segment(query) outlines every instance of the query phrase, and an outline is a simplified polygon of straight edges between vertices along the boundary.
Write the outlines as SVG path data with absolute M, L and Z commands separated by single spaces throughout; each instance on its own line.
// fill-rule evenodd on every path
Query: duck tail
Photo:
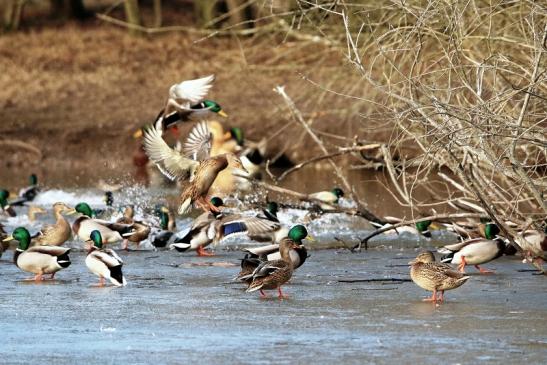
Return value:
M 454 253 L 454 252 L 444 247 L 440 247 L 442 248 L 437 249 L 437 252 L 445 255 L 453 255 Z
M 119 286 L 124 286 L 127 284 L 122 272 L 122 265 L 117 265 L 119 266 L 110 267 L 110 280 L 114 285 Z
M 181 215 L 188 213 L 190 210 L 192 201 L 190 197 L 186 198 L 181 198 L 181 203 L 178 209 L 178 214 Z
M 263 285 L 263 283 L 252 282 L 249 286 L 246 292 L 253 292 L 262 289 Z M 242 280 L 245 278 L 241 278 Z
M 68 252 L 65 253 L 57 257 L 57 261 L 58 265 L 62 267 L 62 268 L 66 268 L 70 266 L 71 264 L 71 262 L 68 256 Z
M 191 245 L 190 243 L 174 243 L 169 245 L 169 249 L 172 250 L 176 250 L 179 252 L 185 252 L 190 249 Z
M 455 252 L 450 252 L 442 256 L 440 261 L 443 263 L 451 263 L 454 257 Z M 442 252 L 439 250 L 440 253 L 445 253 L 443 252 Z

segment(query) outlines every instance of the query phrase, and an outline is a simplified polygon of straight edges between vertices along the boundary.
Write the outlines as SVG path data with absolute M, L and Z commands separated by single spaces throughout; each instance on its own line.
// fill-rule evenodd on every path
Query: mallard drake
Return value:
M 210 89 L 215 78 L 214 74 L 203 78 L 191 80 L 187 80 L 177 84 L 173 84 L 170 88 L 167 102 L 156 118 L 154 123 L 155 127 L 163 131 L 175 127 L 177 123 L 196 120 L 201 120 L 213 113 L 224 117 L 228 116 L 216 101 L 204 99 Z M 133 134 L 136 139 L 142 136 L 142 130 L 140 129 Z
M 67 213 L 72 212 L 72 208 L 68 207 L 65 203 L 58 202 L 53 205 L 53 211 L 56 223 L 52 225 L 47 225 L 43 227 L 38 234 L 32 237 L 36 245 L 41 245 L 60 246 L 70 239 L 72 234 L 71 226 L 62 214 L 62 213 L 67 212 Z
M 5 214 L 6 215 L 11 217 L 15 217 L 16 216 L 16 212 L 8 202 L 9 195 L 10 195 L 9 191 L 4 189 L 0 189 L 0 212 Z
M 38 179 L 36 175 L 37 174 L 31 174 L 29 177 L 29 186 L 28 186 L 24 188 L 19 191 L 19 197 L 25 199 L 26 203 L 27 202 L 33 201 L 40 191 L 40 188 L 38 184 Z
M 428 230 L 432 223 L 430 220 L 425 220 L 423 221 L 416 222 L 414 226 L 407 225 L 395 228 L 391 230 L 385 231 L 384 234 L 389 235 L 395 234 L 400 235 L 404 233 L 412 234 L 413 235 L 422 236 L 427 238 L 431 238 L 431 232 Z M 384 228 L 391 227 L 393 223 L 388 223 L 384 225 L 379 224 L 375 222 L 369 222 L 374 226 L 378 228 Z M 401 220 L 397 218 L 389 217 L 391 222 L 396 223 L 400 222 Z
M 123 261 L 114 250 L 103 248 L 102 237 L 100 231 L 95 230 L 90 233 L 90 238 L 93 243 L 90 247 L 85 261 L 86 265 L 91 272 L 99 277 L 99 284 L 96 286 L 104 286 L 105 282 L 105 279 L 109 279 L 115 286 L 125 286 L 127 283 L 122 271 Z
M 270 290 L 277 289 L 280 299 L 288 297 L 282 293 L 281 286 L 291 279 L 294 269 L 290 256 L 290 249 L 297 249 L 299 245 L 289 237 L 285 237 L 280 243 L 280 260 L 267 261 L 261 262 L 252 273 L 246 276 L 242 276 L 239 280 L 245 281 L 251 279 L 247 292 L 259 291 L 262 298 L 266 297 L 264 290 Z
M 248 278 L 244 281 L 249 284 L 251 279 L 248 275 L 252 273 L 262 261 L 273 261 L 281 259 L 280 248 L 279 243 L 271 245 L 253 248 L 244 249 L 247 253 L 241 263 L 241 270 L 236 279 L 241 280 L 242 276 Z M 303 265 L 308 256 L 306 248 L 302 243 L 302 240 L 307 239 L 313 241 L 313 239 L 308 233 L 305 227 L 301 225 L 296 225 L 290 229 L 285 237 L 288 237 L 298 245 L 288 251 L 292 263 L 295 270 Z
M 219 172 L 230 166 L 236 168 L 244 170 L 242 163 L 235 155 L 230 153 L 209 157 L 211 135 L 205 122 L 201 122 L 193 128 L 184 147 L 185 156 L 168 146 L 161 136 L 161 131 L 156 128 L 150 128 L 145 133 L 144 141 L 146 152 L 151 159 L 166 176 L 173 180 L 190 180 L 181 193 L 179 203 L 178 214 L 186 214 L 195 202 L 206 212 L 218 209 L 207 200 L 208 192 Z M 191 156 L 191 159 L 186 156 Z
M 463 273 L 466 271 L 464 269 L 467 264 L 473 265 L 482 273 L 493 273 L 492 270 L 481 268 L 479 265 L 489 262 L 503 255 L 506 248 L 506 244 L 503 238 L 496 235 L 494 239 L 476 238 L 459 243 L 445 246 L 439 249 L 437 252 L 445 254 L 440 261 L 459 265 L 458 270 Z M 487 236 L 491 237 L 490 232 L 499 232 L 499 228 L 487 228 Z M 496 226 L 492 224 L 489 226 Z
M 150 235 L 150 241 L 153 246 L 157 248 L 161 248 L 165 247 L 169 244 L 174 242 L 175 236 L 176 223 L 171 213 L 167 207 L 162 206 L 157 212 L 160 220 L 160 229 L 154 228 Z
M 331 191 L 324 191 L 313 193 L 309 195 L 310 198 L 317 199 L 328 204 L 319 204 L 321 209 L 326 211 L 329 210 L 333 210 L 332 205 L 338 204 L 340 198 L 344 196 L 343 190 L 335 186 Z
M 280 224 L 263 218 L 244 216 L 237 214 L 224 215 L 224 214 L 211 211 L 212 212 L 202 214 L 195 220 L 190 230 L 184 237 L 176 239 L 170 248 L 182 252 L 192 249 L 196 249 L 199 256 L 211 256 L 212 254 L 205 251 L 204 248 L 212 243 L 216 244 L 229 236 L 239 234 L 257 234 L 275 231 L 279 228 Z M 210 202 L 217 208 L 223 205 L 222 199 L 215 197 Z
M 54 246 L 39 246 L 29 247 L 31 240 L 30 234 L 26 228 L 22 227 L 18 227 L 13 231 L 12 235 L 4 239 L 5 241 L 14 240 L 19 242 L 13 258 L 15 264 L 22 270 L 36 274 L 32 279 L 36 281 L 43 280 L 43 274 L 51 274 L 50 279 L 53 279 L 56 272 L 68 267 L 71 263 L 68 254 L 70 250 L 69 248 Z
M 128 242 L 130 241 L 137 244 L 137 245 L 142 241 L 148 238 L 151 230 L 150 226 L 140 221 L 134 220 L 134 210 L 133 206 L 129 205 L 124 210 L 123 216 L 117 220 L 117 223 L 133 227 L 132 228 L 132 235 L 124 235 L 124 241 L 123 239 L 122 249 L 127 250 L 128 248 Z
M 119 223 L 114 223 L 102 220 L 92 219 L 91 216 L 93 215 L 92 210 L 88 204 L 84 202 L 81 202 L 76 205 L 74 210 L 71 213 L 77 212 L 81 214 L 74 222 L 72 226 L 73 231 L 82 241 L 86 242 L 90 240 L 90 235 L 92 231 L 97 230 L 101 232 L 102 239 L 103 243 L 114 243 L 123 240 L 123 237 L 133 235 L 132 227 L 133 226 Z
M 464 284 L 470 277 L 454 270 L 446 264 L 434 262 L 435 260 L 433 253 L 429 252 L 420 253 L 420 254 L 408 264 L 411 265 L 410 274 L 412 281 L 420 287 L 428 291 L 432 291 L 432 296 L 423 301 L 440 302 L 444 302 L 444 291 L 454 289 Z M 437 297 L 437 291 L 440 291 L 440 297 Z
M 279 228 L 274 231 L 270 232 L 266 232 L 261 234 L 248 234 L 249 238 L 255 241 L 262 242 L 269 242 L 278 243 L 285 237 L 287 237 L 289 230 L 288 228 L 280 224 Z M 262 210 L 263 214 L 258 216 L 260 218 L 269 220 L 273 222 L 280 223 L 277 215 L 279 207 L 276 202 L 268 202 L 265 209 Z

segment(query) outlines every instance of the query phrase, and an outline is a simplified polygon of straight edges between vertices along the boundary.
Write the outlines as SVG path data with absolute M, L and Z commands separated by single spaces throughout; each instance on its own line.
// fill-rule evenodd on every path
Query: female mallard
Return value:
M 86 265 L 90 271 L 99 277 L 99 283 L 97 286 L 105 286 L 105 279 L 109 279 L 115 286 L 125 286 L 127 283 L 122 271 L 123 262 L 116 252 L 110 249 L 104 249 L 100 231 L 95 230 L 90 233 L 90 238 L 93 243 L 90 247 L 85 261 Z
M 7 239 L 6 239 L 8 236 L 4 229 L 4 227 L 1 222 L 0 225 L 0 259 L 2 256 L 3 252 L 4 252 L 9 249 L 10 245 Z
M 270 245 L 256 248 L 244 249 L 247 253 L 241 263 L 241 270 L 236 279 L 244 281 L 249 284 L 252 278 L 248 276 L 264 261 L 274 261 L 281 260 L 280 243 Z M 301 225 L 296 225 L 289 230 L 287 236 L 297 245 L 289 250 L 289 256 L 294 270 L 302 266 L 308 256 L 307 251 L 301 240 L 308 238 L 308 239 L 313 241 L 313 239 L 308 233 L 305 227 Z M 242 278 L 247 278 L 243 280 Z
M 464 267 L 469 264 L 474 266 L 482 273 L 493 273 L 492 270 L 481 268 L 479 265 L 489 262 L 503 255 L 506 248 L 506 244 L 502 238 L 497 235 L 499 228 L 494 224 L 488 224 L 485 229 L 485 234 L 487 238 L 476 238 L 459 243 L 445 246 L 437 251 L 446 255 L 442 257 L 441 261 L 453 264 L 458 264 L 458 271 L 465 273 Z
M 37 235 L 33 237 L 34 241 L 37 245 L 43 245 L 60 246 L 70 239 L 72 234 L 71 226 L 62 214 L 65 212 L 70 212 L 74 209 L 68 207 L 65 203 L 59 202 L 53 205 L 53 211 L 56 223 L 52 225 L 47 225 L 43 227 Z
M 37 214 L 38 215 L 47 213 L 46 210 L 40 207 L 34 205 L 30 205 L 32 206 L 29 206 L 27 214 L 29 222 L 35 222 Z
M 130 241 L 137 244 L 137 245 L 142 241 L 148 238 L 151 230 L 150 226 L 134 219 L 134 207 L 130 205 L 125 208 L 124 212 L 123 217 L 117 220 L 117 223 L 126 225 L 132 227 L 132 235 L 125 235 L 123 240 L 122 249 L 127 250 L 128 248 L 128 242 Z
M 411 265 L 410 274 L 412 281 L 420 287 L 428 291 L 432 291 L 432 296 L 423 301 L 444 302 L 444 291 L 454 289 L 464 284 L 470 277 L 453 270 L 450 266 L 442 263 L 436 263 L 432 252 L 425 252 L 420 254 L 408 264 Z M 440 297 L 437 297 L 437 291 L 440 291 Z
M 299 245 L 289 237 L 287 237 L 280 242 L 280 252 L 281 260 L 265 261 L 263 262 L 250 274 L 239 279 L 243 281 L 251 279 L 247 292 L 251 292 L 259 290 L 262 298 L 266 297 L 266 296 L 263 290 L 270 290 L 277 289 L 279 294 L 280 299 L 288 297 L 282 293 L 281 286 L 291 279 L 294 269 L 290 256 L 290 249 L 297 249 Z
M 338 204 L 340 198 L 344 196 L 343 190 L 335 186 L 331 191 L 323 191 L 315 193 L 310 194 L 309 197 L 326 203 L 328 204 L 320 204 L 320 208 L 325 211 L 329 210 L 333 210 L 332 206 Z
M 51 274 L 50 279 L 53 279 L 56 272 L 68 267 L 71 263 L 68 254 L 70 250 L 69 248 L 54 246 L 39 246 L 29 247 L 31 241 L 31 237 L 27 229 L 23 227 L 18 227 L 13 231 L 12 235 L 4 239 L 6 241 L 14 239 L 20 243 L 14 254 L 14 263 L 22 270 L 36 274 L 31 280 L 39 281 L 43 279 L 43 274 Z
M 171 179 L 188 180 L 188 185 L 181 191 L 178 213 L 183 214 L 187 213 L 195 202 L 206 212 L 218 209 L 207 200 L 208 192 L 218 173 L 229 166 L 244 170 L 242 163 L 235 155 L 230 153 L 209 157 L 211 135 L 205 122 L 201 122 L 193 128 L 184 147 L 185 156 L 179 152 L 169 147 L 161 137 L 161 130 L 154 128 L 148 129 L 145 133 L 144 142 L 146 151 L 151 160 L 155 162 L 162 173 Z M 186 156 L 191 156 L 191 159 Z
M 184 237 L 176 239 L 174 244 L 170 245 L 171 249 L 175 249 L 181 253 L 190 249 L 196 249 L 199 256 L 210 256 L 214 254 L 205 251 L 204 248 L 212 243 L 216 244 L 229 236 L 237 234 L 249 234 L 247 235 L 259 234 L 274 231 L 280 227 L 279 223 L 256 217 L 251 217 L 235 214 L 225 215 L 212 211 L 209 213 L 204 213 L 195 220 L 190 230 Z M 215 197 L 210 202 L 217 208 L 223 205 L 222 199 Z
M 81 214 L 74 222 L 72 226 L 73 231 L 82 241 L 86 242 L 90 240 L 90 235 L 92 231 L 96 230 L 100 231 L 104 243 L 114 243 L 123 240 L 123 237 L 129 236 L 133 234 L 133 230 L 131 225 L 129 225 L 118 223 L 113 223 L 106 221 L 94 219 L 90 218 L 93 214 L 90 206 L 86 203 L 82 202 L 77 204 L 71 213 L 77 212 Z
M 543 232 L 536 230 L 527 230 L 521 233 L 519 233 L 515 239 L 516 243 L 520 246 L 527 256 L 532 258 L 532 262 L 538 262 L 539 265 L 541 265 L 543 261 L 547 259 L 547 225 Z

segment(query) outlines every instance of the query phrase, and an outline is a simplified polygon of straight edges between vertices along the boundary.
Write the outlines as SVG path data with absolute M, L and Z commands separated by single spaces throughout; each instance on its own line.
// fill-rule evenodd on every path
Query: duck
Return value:
M 8 237 L 8 236 L 6 232 L 2 223 L 0 223 L 0 258 L 1 258 L 3 253 L 9 249 L 10 245 L 8 241 L 10 241 L 5 239 Z
M 245 281 L 248 285 L 252 279 L 248 276 L 264 261 L 273 261 L 281 259 L 280 246 L 281 239 L 278 243 L 260 247 L 243 249 L 247 252 L 241 263 L 241 271 L 235 279 Z M 285 237 L 289 237 L 294 242 L 298 245 L 288 251 L 294 270 L 295 270 L 302 266 L 308 257 L 307 248 L 302 244 L 302 240 L 307 239 L 313 242 L 314 241 L 312 236 L 308 234 L 307 229 L 302 225 L 296 225 L 290 229 Z M 247 278 L 243 280 L 242 278 Z
M 180 120 L 184 121 L 198 118 L 202 118 L 212 112 L 224 117 L 228 116 L 222 109 L 219 104 L 214 101 L 205 99 L 205 97 L 211 88 L 215 79 L 215 75 L 210 75 L 197 79 L 183 81 L 172 85 L 169 90 L 168 99 L 162 115 L 168 116 L 174 112 L 178 113 Z
M 239 234 L 259 234 L 273 231 L 279 228 L 279 223 L 257 217 L 245 216 L 238 214 L 225 215 L 214 211 L 200 215 L 194 222 L 190 230 L 184 237 L 176 239 L 170 248 L 175 249 L 180 252 L 184 252 L 190 249 L 195 249 L 199 256 L 212 256 L 213 254 L 204 250 L 204 248 L 212 243 L 216 244 L 229 236 Z M 224 205 L 222 199 L 214 196 L 211 200 L 211 204 L 218 208 Z
M 159 113 L 154 122 L 154 126 L 160 130 L 165 131 L 171 129 L 177 133 L 177 124 L 181 122 L 195 121 L 199 121 L 213 114 L 219 115 L 227 119 L 228 115 L 216 101 L 204 99 L 210 89 L 215 79 L 215 75 L 210 75 L 205 77 L 197 79 L 184 81 L 174 84 L 170 87 L 167 101 L 165 106 Z M 139 129 L 133 134 L 134 138 L 140 138 L 143 134 L 143 130 Z
M 10 197 L 10 193 L 9 191 L 4 189 L 0 189 L 0 212 L 10 217 L 14 217 L 16 216 L 16 212 L 8 201 L 9 195 Z
M 55 246 L 35 246 L 29 248 L 31 241 L 31 237 L 29 231 L 23 227 L 18 227 L 13 231 L 12 235 L 4 239 L 4 241 L 15 240 L 19 242 L 13 258 L 14 262 L 21 270 L 36 274 L 33 278 L 27 280 L 39 281 L 44 280 L 43 275 L 50 274 L 51 281 L 57 272 L 70 266 L 71 262 L 68 255 L 70 251 L 70 248 Z
M 248 234 L 249 238 L 255 241 L 260 242 L 268 242 L 279 243 L 282 239 L 288 235 L 289 229 L 286 227 L 280 224 L 279 228 L 273 231 L 260 234 Z M 262 214 L 257 217 L 269 220 L 273 222 L 280 223 L 277 215 L 279 208 L 278 203 L 273 201 L 268 201 L 265 209 L 263 209 Z
M 56 220 L 55 224 L 44 226 L 37 235 L 33 236 L 33 240 L 36 245 L 61 246 L 68 240 L 71 238 L 72 234 L 71 226 L 62 214 L 72 212 L 73 209 L 62 202 L 53 203 L 53 213 Z
M 210 155 L 215 156 L 227 153 L 232 153 L 237 155 L 245 169 L 252 168 L 246 161 L 246 157 L 241 155 L 243 141 L 238 138 L 243 138 L 242 132 L 236 134 L 232 134 L 232 130 L 240 131 L 240 128 L 233 128 L 226 133 L 221 123 L 214 121 L 208 121 L 208 126 L 212 137 Z M 228 168 L 220 171 L 210 189 L 213 194 L 223 196 L 231 194 L 237 191 L 249 191 L 252 187 L 250 181 L 244 178 L 233 175 L 234 169 Z M 240 172 L 241 175 L 250 176 L 250 174 Z
M 110 222 L 91 218 L 93 214 L 90 206 L 86 202 L 81 202 L 76 205 L 73 211 L 69 212 L 69 214 L 80 213 L 81 215 L 73 222 L 72 229 L 75 235 L 85 242 L 90 241 L 90 235 L 92 231 L 97 230 L 101 232 L 102 242 L 110 244 L 122 241 L 124 237 L 132 235 L 132 226 L 124 224 Z
M 36 221 L 36 216 L 40 214 L 45 214 L 46 212 L 46 210 L 38 206 L 32 205 L 30 205 L 27 213 L 28 219 L 31 223 Z
M 421 253 L 413 260 L 409 262 L 410 268 L 410 275 L 413 282 L 421 288 L 432 292 L 432 297 L 422 300 L 425 301 L 444 303 L 444 291 L 457 288 L 464 284 L 470 277 L 454 270 L 448 265 L 436 262 L 433 253 L 429 251 Z M 436 292 L 440 292 L 439 298 Z
M 518 234 L 515 238 L 516 243 L 520 246 L 527 256 L 531 258 L 532 262 L 537 262 L 540 266 L 547 258 L 547 225 L 544 229 L 544 233 L 538 230 L 526 230 Z
M 400 235 L 406 233 L 418 236 L 422 236 L 428 239 L 432 237 L 431 233 L 429 229 L 432 224 L 432 220 L 417 221 L 414 226 L 408 225 L 398 227 L 384 232 L 385 235 L 391 235 L 394 233 Z M 369 222 L 374 226 L 378 228 L 384 228 L 391 227 L 395 222 L 395 224 L 402 221 L 401 219 L 392 217 L 387 217 L 391 223 L 387 223 L 383 225 L 379 224 L 375 222 Z
M 148 238 L 151 230 L 150 226 L 140 221 L 134 219 L 134 208 L 131 204 L 124 209 L 123 216 L 115 222 L 117 223 L 133 227 L 132 228 L 132 234 L 124 236 L 122 245 L 122 249 L 128 250 L 128 243 L 131 242 L 138 244 L 142 241 Z
M 99 277 L 99 282 L 97 286 L 101 287 L 105 285 L 105 279 L 109 279 L 114 286 L 123 286 L 127 285 L 127 281 L 123 275 L 122 270 L 123 262 L 119 255 L 112 249 L 103 248 L 102 236 L 99 230 L 93 230 L 90 235 L 90 239 L 93 243 L 90 247 L 85 262 L 87 267 L 91 272 Z
M 334 210 L 332 206 L 338 204 L 340 198 L 344 196 L 344 192 L 340 187 L 335 187 L 330 191 L 322 191 L 310 194 L 309 195 L 310 198 L 318 200 L 328 204 L 319 204 L 320 208 L 325 211 Z
M 297 249 L 299 245 L 289 237 L 285 237 L 280 243 L 279 247 L 281 259 L 269 261 L 264 261 L 259 264 L 252 273 L 239 278 L 243 281 L 251 280 L 246 292 L 250 292 L 259 291 L 261 299 L 267 297 L 263 290 L 272 290 L 277 289 L 279 299 L 289 298 L 285 295 L 284 295 L 281 289 L 281 286 L 290 280 L 294 271 L 294 267 L 290 255 L 290 249 Z
M 191 131 L 184 148 L 184 155 L 169 147 L 162 138 L 161 130 L 154 127 L 146 130 L 144 140 L 146 153 L 156 164 L 162 173 L 173 180 L 189 181 L 187 185 L 182 189 L 179 200 L 178 214 L 182 215 L 189 212 L 194 203 L 197 203 L 205 212 L 218 209 L 207 200 L 208 192 L 219 172 L 230 166 L 237 169 L 245 170 L 240 160 L 235 154 L 229 153 L 209 157 L 211 136 L 206 122 L 200 122 Z
M 445 255 L 440 260 L 446 263 L 457 264 L 460 272 L 465 273 L 465 266 L 469 264 L 474 266 L 483 274 L 493 273 L 493 270 L 486 269 L 479 266 L 494 260 L 502 256 L 506 248 L 506 243 L 503 238 L 497 235 L 500 231 L 496 224 L 488 223 L 484 230 L 486 238 L 476 238 L 464 241 L 460 243 L 444 246 L 437 251 Z
M 153 229 L 150 234 L 150 241 L 153 246 L 157 248 L 162 248 L 174 243 L 175 236 L 176 224 L 174 218 L 168 208 L 163 206 L 158 210 L 157 214 L 160 220 L 160 225 L 159 229 Z
M 19 191 L 19 197 L 24 198 L 28 201 L 27 202 L 33 201 L 40 191 L 40 188 L 38 184 L 38 180 L 37 175 L 33 173 L 29 177 L 29 186 L 28 186 L 24 188 Z

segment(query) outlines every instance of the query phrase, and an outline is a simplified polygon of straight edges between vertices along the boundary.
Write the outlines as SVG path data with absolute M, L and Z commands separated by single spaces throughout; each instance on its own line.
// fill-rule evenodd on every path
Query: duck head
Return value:
M 191 109 L 198 110 L 208 109 L 210 111 L 219 115 L 223 117 L 228 117 L 228 115 L 223 111 L 221 107 L 217 102 L 210 100 L 206 99 L 199 103 L 191 106 Z
M 100 231 L 96 230 L 93 230 L 90 234 L 90 239 L 93 243 L 91 249 L 95 248 L 96 249 L 102 249 L 103 247 L 102 237 Z
M 413 260 L 408 263 L 410 265 L 416 264 L 419 263 L 424 263 L 435 262 L 435 258 L 434 254 L 430 251 L 426 251 L 422 252 Z
M 14 230 L 10 236 L 6 237 L 3 241 L 9 241 L 13 240 L 18 241 L 18 250 L 23 251 L 25 251 L 29 247 L 31 239 L 30 233 L 29 232 L 26 228 L 22 227 L 19 227 Z
M 307 239 L 311 241 L 314 241 L 313 236 L 309 235 L 307 229 L 302 225 L 296 225 L 290 229 L 288 233 L 288 237 L 293 241 L 298 244 L 302 244 L 302 239 Z

